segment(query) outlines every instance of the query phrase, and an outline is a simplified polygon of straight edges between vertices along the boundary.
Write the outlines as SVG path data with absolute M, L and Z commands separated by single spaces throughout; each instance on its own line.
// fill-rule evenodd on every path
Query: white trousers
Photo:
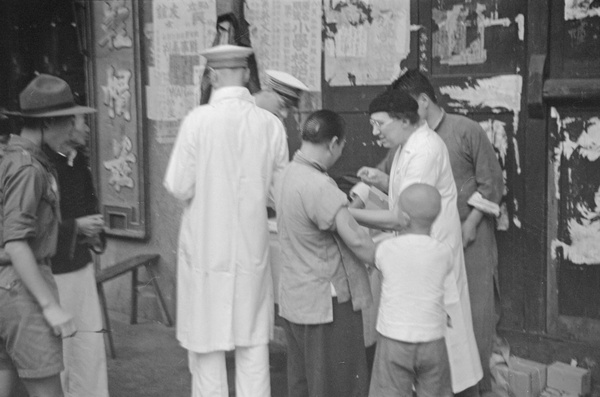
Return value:
M 65 369 L 61 374 L 61 381 L 65 397 L 108 397 L 108 387 L 105 346 L 103 333 L 95 332 L 102 330 L 103 326 L 95 279 L 94 265 L 90 263 L 83 268 L 69 273 L 54 275 L 55 280 L 58 288 L 60 303 L 64 310 L 73 315 L 76 327 L 79 332 L 73 337 L 63 339 L 63 352 Z
M 271 397 L 269 366 L 269 357 L 268 344 L 249 347 L 235 347 L 235 397 Z M 199 353 L 188 351 L 189 367 L 192 377 L 192 397 L 228 397 L 229 395 L 224 351 L 205 353 Z

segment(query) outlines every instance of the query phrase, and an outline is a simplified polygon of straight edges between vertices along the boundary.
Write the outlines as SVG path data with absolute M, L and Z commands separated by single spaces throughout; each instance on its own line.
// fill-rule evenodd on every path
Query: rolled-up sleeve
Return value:
M 308 194 L 303 196 L 303 203 L 308 216 L 320 231 L 335 230 L 335 217 L 341 208 L 348 205 L 348 201 L 346 196 L 335 184 L 331 179 L 319 184 L 317 188 L 311 190 Z
M 12 175 L 5 180 L 4 187 L 3 224 L 2 231 L 3 243 L 5 244 L 10 241 L 34 238 L 36 235 L 37 214 L 38 206 L 42 196 L 44 183 L 43 176 L 32 166 L 22 166 Z

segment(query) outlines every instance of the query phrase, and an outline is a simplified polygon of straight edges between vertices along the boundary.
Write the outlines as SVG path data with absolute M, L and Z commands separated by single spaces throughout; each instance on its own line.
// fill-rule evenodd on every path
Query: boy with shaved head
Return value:
M 427 184 L 416 183 L 407 187 L 399 196 L 397 210 L 408 224 L 401 234 L 380 244 L 376 253 L 376 265 L 383 274 L 382 292 L 377 324 L 379 335 L 369 396 L 412 396 L 413 384 L 418 396 L 434 396 L 439 397 L 452 396 L 450 369 L 444 336 L 446 332 L 447 316 L 444 305 L 444 282 L 452 271 L 453 256 L 450 246 L 437 240 L 430 236 L 432 225 L 441 211 L 441 196 L 437 189 Z

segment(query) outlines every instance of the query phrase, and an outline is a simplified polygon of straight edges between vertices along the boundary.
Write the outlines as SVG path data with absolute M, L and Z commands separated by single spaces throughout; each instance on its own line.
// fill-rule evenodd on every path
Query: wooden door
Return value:
M 502 325 L 511 328 L 524 328 L 526 321 L 525 291 L 532 291 L 523 281 L 526 270 L 522 263 L 523 253 L 521 242 L 526 221 L 523 211 L 524 204 L 523 179 L 525 171 L 521 163 L 520 149 L 524 144 L 523 136 L 524 114 L 522 97 L 525 66 L 525 17 L 527 10 L 527 3 L 517 0 L 421 0 L 419 4 L 419 23 L 422 27 L 419 32 L 419 68 L 429 76 L 438 96 L 438 102 L 447 112 L 464 114 L 481 124 L 494 146 L 504 173 L 506 190 L 501 204 L 502 214 L 497 223 L 497 234 L 499 257 L 499 273 L 503 312 Z
M 550 40 L 548 69 L 549 77 L 544 83 L 543 95 L 546 106 L 549 144 L 548 149 L 548 232 L 548 331 L 558 336 L 583 340 L 600 341 L 600 1 L 557 1 L 551 3 L 551 18 L 549 22 Z

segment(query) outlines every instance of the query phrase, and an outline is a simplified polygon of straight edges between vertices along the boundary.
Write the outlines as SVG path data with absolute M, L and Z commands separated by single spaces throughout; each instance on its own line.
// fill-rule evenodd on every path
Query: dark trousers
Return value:
M 361 311 L 353 312 L 351 301 L 340 304 L 333 298 L 333 322 L 328 324 L 310 325 L 296 324 L 286 320 L 284 324 L 287 340 L 287 357 L 288 387 L 289 397 L 366 397 L 368 393 L 367 369 L 363 337 L 362 316 Z
M 413 385 L 416 390 L 416 397 L 452 397 L 450 369 L 445 342 L 443 338 L 428 342 L 411 343 L 390 339 L 380 335 L 378 340 L 370 388 L 369 397 L 413 397 Z

